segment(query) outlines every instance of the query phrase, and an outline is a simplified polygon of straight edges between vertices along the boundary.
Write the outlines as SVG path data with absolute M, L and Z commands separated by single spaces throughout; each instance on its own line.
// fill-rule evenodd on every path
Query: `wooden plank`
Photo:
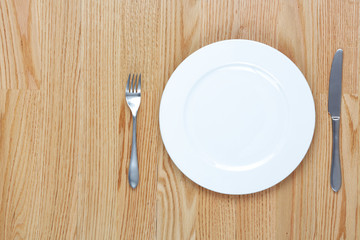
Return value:
M 82 178 L 79 173 L 80 135 L 80 97 L 79 93 L 80 77 L 81 50 L 80 39 L 81 34 L 80 23 L 80 1 L 50 1 L 46 2 L 39 2 L 39 10 L 40 22 L 39 29 L 41 48 L 41 74 L 40 89 L 41 95 L 40 106 L 42 117 L 39 123 L 41 126 L 40 147 L 39 154 L 43 164 L 41 170 L 42 178 L 40 196 L 41 196 L 40 211 L 37 219 L 39 226 L 39 238 L 65 238 L 70 239 L 78 236 L 77 227 L 80 202 L 79 201 L 79 182 Z
M 44 164 L 40 156 L 41 136 L 41 115 L 40 94 L 36 91 L 14 90 L 0 90 L 0 106 L 5 106 L 0 113 L 0 124 L 1 128 L 0 141 L 0 181 L 1 185 L 0 192 L 0 239 L 11 239 L 19 237 L 24 238 L 39 238 L 39 217 L 41 205 L 42 173 L 41 175 Z
M 39 26 L 40 22 L 39 5 L 37 1 L 23 0 L 17 1 L 5 0 L 0 2 L 0 56 L 2 56 L 0 59 L 0 89 L 38 89 L 40 85 L 40 70 L 41 66 L 40 61 L 40 45 Z
M 155 238 L 156 230 L 156 206 L 158 153 L 162 146 L 159 136 L 158 123 L 158 110 L 160 99 L 161 74 L 160 67 L 161 59 L 156 57 L 160 54 L 159 36 L 160 18 L 160 2 L 108 1 L 83 1 L 82 32 L 84 50 L 84 59 L 81 69 L 83 78 L 82 93 L 82 131 L 81 172 L 82 179 L 80 195 L 82 200 L 82 216 L 79 222 L 80 236 L 85 239 L 93 238 L 134 239 L 148 239 Z M 141 103 L 138 114 L 137 128 L 138 132 L 137 137 L 140 181 L 138 187 L 134 190 L 130 188 L 128 181 L 128 168 L 130 156 L 132 133 L 132 117 L 125 100 L 125 88 L 129 73 L 142 74 L 142 84 Z
M 158 172 L 157 214 L 157 239 L 195 239 L 196 235 L 196 221 L 197 215 L 199 187 L 184 176 L 172 162 L 161 141 L 158 141 L 161 146 L 161 155 L 159 155 Z M 160 43 L 163 47 L 161 56 L 163 60 L 162 90 L 170 76 L 177 66 L 185 58 L 200 47 L 200 25 L 201 19 L 200 17 L 201 1 L 189 1 L 163 0 L 161 5 L 162 9 L 161 22 L 161 41 Z

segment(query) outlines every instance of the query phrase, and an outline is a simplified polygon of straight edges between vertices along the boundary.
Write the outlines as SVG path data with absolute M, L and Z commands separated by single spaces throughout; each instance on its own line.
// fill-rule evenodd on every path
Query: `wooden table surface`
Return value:
M 360 0 L 280 0 L 276 1 L 250 0 L 231 1 L 211 0 L 194 1 L 184 0 L 129 0 L 117 1 L 83 0 L 41 1 L 19 0 L 0 0 L 0 239 L 24 238 L 29 239 L 246 239 L 360 239 L 360 121 L 359 117 L 360 29 Z M 316 126 L 312 145 L 300 166 L 280 184 L 259 193 L 241 196 L 230 196 L 214 193 L 198 186 L 184 176 L 171 161 L 161 140 L 158 117 L 161 94 L 169 77 L 180 62 L 197 49 L 212 42 L 234 38 L 252 39 L 273 46 L 293 60 L 305 76 L 312 90 L 316 107 Z M 337 194 L 329 187 L 329 178 L 331 151 L 331 124 L 327 109 L 328 82 L 332 58 L 337 48 L 343 48 L 344 54 L 341 136 L 341 150 L 343 173 L 343 186 Z M 127 179 L 132 128 L 131 115 L 125 101 L 125 86 L 128 74 L 141 72 L 143 77 L 141 105 L 138 116 L 138 142 L 140 173 L 140 182 L 136 191 L 130 188 Z

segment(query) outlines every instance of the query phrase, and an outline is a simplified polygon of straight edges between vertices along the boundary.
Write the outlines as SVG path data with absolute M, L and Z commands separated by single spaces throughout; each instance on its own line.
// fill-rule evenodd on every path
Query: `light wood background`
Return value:
M 66 0 L 56 1 L 0 0 L 0 239 L 232 239 L 360 239 L 360 121 L 359 117 L 360 69 L 360 0 L 279 0 L 275 1 L 253 0 L 228 1 L 216 0 L 141 0 Z M 243 196 L 230 196 L 214 193 L 198 186 L 185 177 L 174 165 L 165 151 L 159 131 L 158 114 L 161 95 L 167 81 L 178 64 L 191 53 L 203 46 L 216 41 L 230 38 L 240 38 L 256 40 L 277 48 L 294 61 L 306 77 L 314 96 L 316 107 L 316 127 L 313 142 L 303 162 L 290 176 L 278 185 L 259 193 Z M 334 193 L 329 185 L 331 146 L 331 124 L 327 109 L 328 81 L 333 53 L 340 47 L 344 49 L 343 88 L 341 134 L 341 152 L 343 172 L 343 185 L 339 193 Z M 141 106 L 138 117 L 138 138 L 140 182 L 136 190 L 130 189 L 127 178 L 131 138 L 131 114 L 125 102 L 125 85 L 128 73 L 141 73 L 143 77 Z

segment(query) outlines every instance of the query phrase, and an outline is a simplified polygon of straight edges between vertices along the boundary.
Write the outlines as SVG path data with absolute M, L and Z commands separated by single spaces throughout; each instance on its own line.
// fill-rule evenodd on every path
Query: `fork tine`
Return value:
M 133 73 L 131 83 L 130 92 L 134 92 L 134 89 L 133 91 L 134 88 L 133 89 L 134 84 L 134 79 L 135 75 Z
M 129 74 L 129 75 L 126 87 L 126 92 L 129 92 L 130 78 L 131 74 Z
M 134 85 L 134 93 L 138 92 L 137 91 L 137 85 L 138 75 L 137 73 L 135 78 Z
M 137 89 L 137 93 L 138 91 L 140 94 L 141 90 L 141 75 L 140 73 L 139 77 Z

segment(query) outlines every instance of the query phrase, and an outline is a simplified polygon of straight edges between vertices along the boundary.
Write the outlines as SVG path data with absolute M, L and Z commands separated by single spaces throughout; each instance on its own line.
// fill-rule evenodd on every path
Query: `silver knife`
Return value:
M 328 111 L 331 116 L 332 122 L 333 141 L 332 142 L 332 155 L 331 170 L 330 181 L 331 187 L 335 192 L 339 191 L 342 182 L 341 175 L 340 155 L 339 146 L 339 137 L 340 119 L 342 84 L 342 77 L 343 55 L 343 49 L 338 49 L 335 54 L 333 59 L 330 76 L 329 88 L 328 107 Z

